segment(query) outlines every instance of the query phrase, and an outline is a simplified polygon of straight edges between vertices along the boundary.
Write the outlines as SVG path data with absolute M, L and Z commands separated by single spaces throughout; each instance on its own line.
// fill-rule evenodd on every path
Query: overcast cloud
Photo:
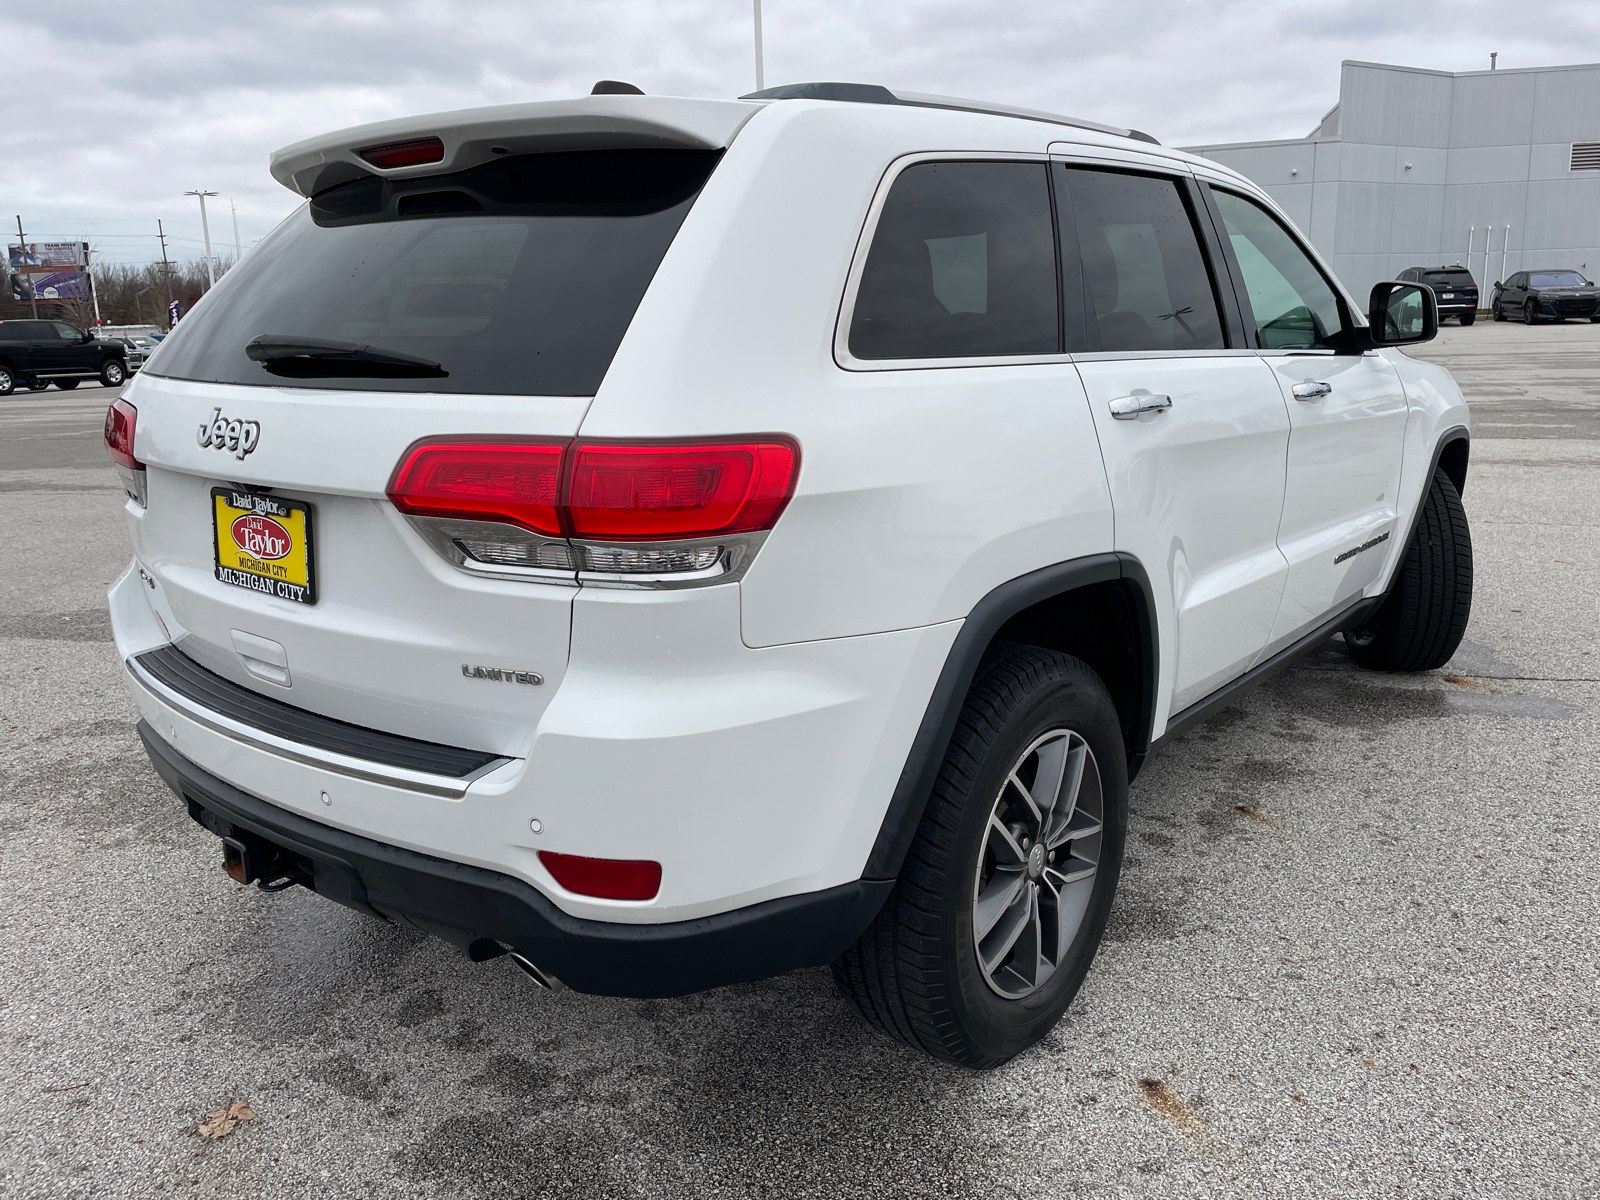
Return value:
M 406 114 L 584 94 L 599 77 L 629 80 L 650 93 L 726 98 L 754 88 L 750 0 L 549 0 L 343 4 L 303 0 L 234 0 L 228 4 L 112 4 L 47 2 L 0 9 L 7 83 L 0 98 L 0 220 L 22 214 L 30 242 L 88 236 L 106 259 L 143 262 L 158 256 L 153 222 L 164 217 L 178 258 L 200 256 L 200 219 L 187 188 L 213 189 L 212 238 L 219 251 L 233 249 L 229 200 L 237 204 L 241 240 L 246 249 L 296 204 L 265 170 L 271 150 L 318 132 Z M 1106 2 L 943 0 L 765 0 L 766 83 L 833 79 L 871 82 L 1034 107 L 1147 130 L 1168 144 L 1304 136 L 1336 100 L 1342 59 L 1363 59 L 1449 70 L 1484 69 L 1494 49 L 1503 68 L 1600 61 L 1600 4 L 1559 0 L 1523 5 L 1434 0 Z

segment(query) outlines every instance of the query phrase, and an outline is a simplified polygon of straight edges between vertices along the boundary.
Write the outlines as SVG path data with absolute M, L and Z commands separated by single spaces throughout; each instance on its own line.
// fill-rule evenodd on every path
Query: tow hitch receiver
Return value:
M 311 885 L 311 877 L 301 866 L 295 856 L 282 848 L 235 827 L 231 835 L 222 837 L 224 869 L 230 878 L 241 884 L 255 882 L 262 891 L 276 892 L 301 883 Z

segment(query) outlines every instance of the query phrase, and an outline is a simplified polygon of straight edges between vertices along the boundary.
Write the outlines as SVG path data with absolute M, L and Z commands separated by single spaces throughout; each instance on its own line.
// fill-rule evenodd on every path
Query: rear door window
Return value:
M 1078 168 L 1062 168 L 1088 300 L 1089 348 L 1107 351 L 1162 351 L 1223 349 L 1225 342 L 1216 296 L 1191 214 L 1177 182 L 1169 178 Z
M 859 284 L 849 332 L 849 350 L 858 359 L 916 359 L 1056 353 L 1060 348 L 1055 249 L 1047 166 L 1040 162 L 929 162 L 910 165 L 895 179 L 881 213 Z
M 512 155 L 458 173 L 404 180 L 364 178 L 319 194 L 258 245 L 167 338 L 150 371 L 181 379 L 259 385 L 479 394 L 592 395 L 598 388 L 651 280 L 721 151 L 649 149 Z M 313 339 L 438 364 L 433 371 L 314 354 L 255 361 L 245 347 L 263 334 L 284 344 Z
M 1343 318 L 1336 292 L 1295 239 L 1271 214 L 1253 202 L 1230 192 L 1212 191 L 1246 288 L 1261 349 L 1338 349 L 1344 345 Z

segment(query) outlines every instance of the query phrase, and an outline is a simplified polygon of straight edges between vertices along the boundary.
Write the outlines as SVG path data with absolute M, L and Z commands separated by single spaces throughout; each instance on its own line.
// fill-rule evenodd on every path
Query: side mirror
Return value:
M 95 335 L 93 331 L 84 331 L 80 340 L 84 343 L 88 343 L 95 340 Z
M 1390 281 L 1374 285 L 1370 296 L 1367 337 L 1372 346 L 1394 346 L 1419 343 L 1433 339 L 1437 335 L 1438 321 L 1437 300 L 1433 288 L 1423 285 Z

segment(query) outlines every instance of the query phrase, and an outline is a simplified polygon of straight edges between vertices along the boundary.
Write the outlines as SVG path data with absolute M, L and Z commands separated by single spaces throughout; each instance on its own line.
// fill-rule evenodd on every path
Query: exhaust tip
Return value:
M 247 884 L 249 880 L 245 856 L 245 849 L 242 844 L 232 839 L 223 839 L 224 868 L 229 877 L 241 884 Z
M 534 981 L 539 987 L 552 992 L 558 990 L 560 986 L 559 981 L 548 975 L 529 959 L 515 951 L 510 951 L 509 956 L 514 964 Z

